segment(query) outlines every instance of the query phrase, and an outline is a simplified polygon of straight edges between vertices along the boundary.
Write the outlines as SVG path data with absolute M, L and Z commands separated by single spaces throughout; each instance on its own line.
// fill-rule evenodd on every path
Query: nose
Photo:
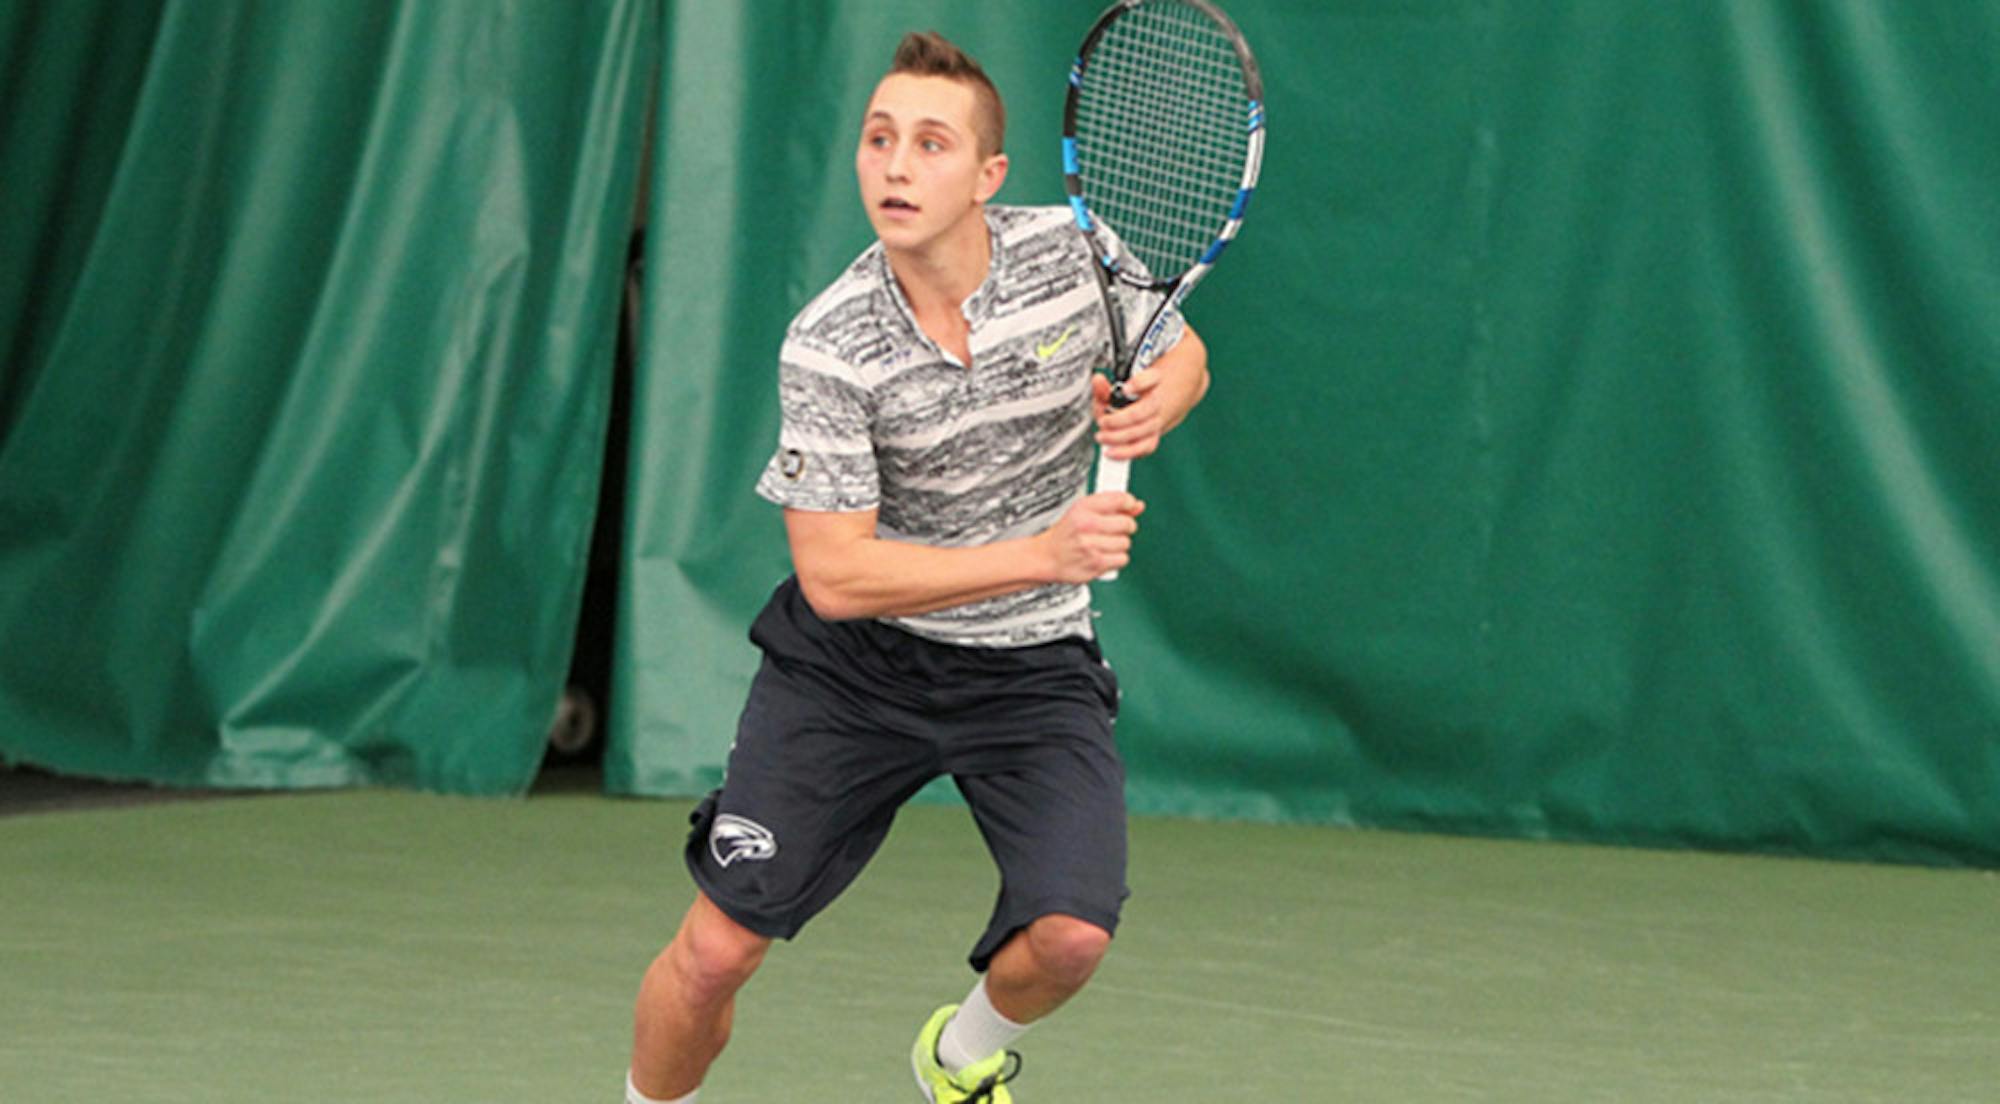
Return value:
M 910 155 L 908 144 L 898 140 L 892 147 L 885 167 L 888 178 L 892 180 L 905 181 L 909 179 L 908 166 Z

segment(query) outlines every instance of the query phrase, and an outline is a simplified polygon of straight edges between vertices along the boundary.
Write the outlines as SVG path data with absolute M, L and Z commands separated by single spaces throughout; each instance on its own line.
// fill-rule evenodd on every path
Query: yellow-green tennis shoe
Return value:
M 959 1006 L 954 1004 L 942 1007 L 933 1014 L 918 1036 L 912 1051 L 912 1065 L 916 1080 L 925 1100 L 933 1104 L 1012 1104 L 1012 1096 L 1004 1086 L 1018 1074 L 1021 1062 L 1018 1053 L 1005 1051 L 966 1068 L 953 1075 L 944 1068 L 937 1057 L 937 1045 L 945 1027 Z

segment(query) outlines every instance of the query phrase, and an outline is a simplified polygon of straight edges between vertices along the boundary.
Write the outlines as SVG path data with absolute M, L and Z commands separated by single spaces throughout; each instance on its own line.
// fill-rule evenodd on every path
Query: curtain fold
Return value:
M 652 2 L 327 4 L 201 1 L 163 3 L 150 40 L 127 34 L 104 70 L 140 74 L 114 155 L 58 148 L 64 119 L 116 113 L 80 73 L 23 77 L 28 122 L 7 153 L 50 165 L 38 215 L 89 247 L 7 256 L 10 424 L 0 458 L 0 754 L 80 774 L 226 786 L 408 785 L 464 792 L 520 792 L 532 779 L 569 657 L 601 457 L 620 282 L 658 27 Z M 59 19 L 24 30 L 10 54 L 74 41 Z M 65 18 L 109 27 L 127 5 L 106 3 Z M 48 294 L 69 256 L 80 258 L 64 295 Z M 78 209 L 54 197 L 96 191 L 102 202 Z

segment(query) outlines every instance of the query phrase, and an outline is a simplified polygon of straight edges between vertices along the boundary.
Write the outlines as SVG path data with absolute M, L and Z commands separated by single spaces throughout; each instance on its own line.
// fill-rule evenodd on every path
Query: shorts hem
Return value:
M 690 859 L 685 863 L 697 890 L 734 922 L 757 935 L 769 939 L 790 941 L 796 937 L 805 924 L 787 918 L 773 919 L 766 915 L 755 912 L 724 897 L 709 883 L 699 862 Z
M 1095 906 L 1085 905 L 1073 898 L 1049 898 L 1017 911 L 1018 921 L 1010 920 L 1004 928 L 997 925 L 989 930 L 969 956 L 968 961 L 976 972 L 985 973 L 993 958 L 1006 943 L 1036 920 L 1049 915 L 1065 915 L 1093 924 L 1115 938 L 1120 923 L 1122 908 L 1114 908 L 1108 911 Z

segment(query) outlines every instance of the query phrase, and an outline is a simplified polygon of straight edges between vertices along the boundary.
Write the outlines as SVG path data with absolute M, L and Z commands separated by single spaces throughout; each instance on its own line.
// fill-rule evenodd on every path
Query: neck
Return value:
M 921 313 L 944 309 L 955 312 L 983 283 L 991 262 L 991 244 L 982 206 L 973 208 L 949 230 L 921 248 L 907 250 L 884 246 L 888 262 L 912 307 Z

